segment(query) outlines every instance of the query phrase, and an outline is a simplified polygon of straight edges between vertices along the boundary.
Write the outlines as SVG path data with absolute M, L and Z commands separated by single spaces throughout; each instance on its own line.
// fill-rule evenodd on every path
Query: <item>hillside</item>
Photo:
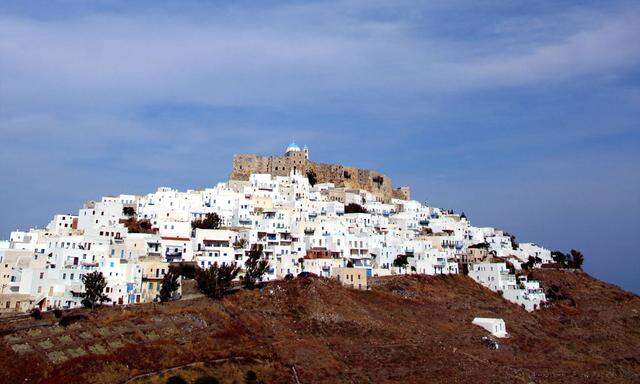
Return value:
M 346 289 L 330 279 L 305 279 L 272 283 L 262 290 L 241 291 L 217 302 L 202 298 L 160 305 L 148 304 L 130 307 L 100 309 L 94 312 L 78 311 L 88 317 L 65 328 L 56 325 L 50 313 L 42 320 L 17 320 L 0 324 L 0 382 L 85 383 L 116 383 L 138 376 L 135 383 L 164 383 L 168 377 L 178 373 L 188 379 L 207 373 L 226 383 L 243 383 L 246 372 L 252 369 L 263 382 L 304 383 L 464 382 L 485 383 L 640 383 L 640 298 L 582 273 L 553 270 L 537 270 L 532 274 L 547 287 L 556 286 L 564 298 L 548 308 L 528 313 L 463 276 L 412 276 L 380 278 L 368 293 Z M 486 331 L 470 324 L 475 316 L 504 318 L 511 338 L 500 340 L 500 350 L 489 350 L 479 341 Z M 163 373 L 157 371 L 184 365 L 190 365 Z

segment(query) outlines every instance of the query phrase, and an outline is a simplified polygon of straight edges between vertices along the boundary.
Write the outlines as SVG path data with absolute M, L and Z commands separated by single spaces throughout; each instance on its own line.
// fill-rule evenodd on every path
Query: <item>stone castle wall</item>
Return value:
M 410 199 L 410 192 L 409 187 L 393 188 L 391 178 L 379 172 L 363 169 L 334 164 L 326 164 L 318 163 L 308 160 L 304 152 L 289 152 L 283 156 L 261 156 L 250 154 L 235 155 L 233 161 L 233 169 L 230 176 L 230 180 L 248 180 L 251 173 L 266 173 L 276 176 L 288 176 L 292 170 L 305 174 L 309 171 L 313 171 L 316 175 L 318 183 L 332 183 L 339 187 L 368 190 L 383 201 L 388 201 L 392 198 Z

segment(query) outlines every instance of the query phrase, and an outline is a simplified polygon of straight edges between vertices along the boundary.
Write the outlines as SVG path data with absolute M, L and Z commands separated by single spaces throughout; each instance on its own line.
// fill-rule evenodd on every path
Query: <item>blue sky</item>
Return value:
M 464 211 L 474 224 L 497 226 L 517 235 L 520 241 L 533 241 L 553 249 L 584 251 L 588 273 L 640 293 L 638 238 L 640 226 L 640 3 L 633 1 L 427 1 L 401 1 L 233 2 L 7 1 L 0 3 L 0 235 L 6 239 L 12 229 L 45 225 L 55 212 L 76 212 L 83 201 L 107 194 L 149 192 L 162 185 L 184 189 L 212 185 L 227 178 L 234 152 L 279 153 L 293 139 L 310 147 L 312 159 L 378 169 L 393 177 L 395 183 L 412 185 L 414 197 L 437 206 Z

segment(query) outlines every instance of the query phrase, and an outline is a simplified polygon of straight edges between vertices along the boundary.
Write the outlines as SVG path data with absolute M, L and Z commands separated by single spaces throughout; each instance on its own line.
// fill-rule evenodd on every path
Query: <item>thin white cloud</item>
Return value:
M 107 109 L 164 102 L 199 103 L 214 105 L 271 105 L 336 102 L 370 102 L 379 99 L 443 93 L 455 93 L 506 86 L 537 84 L 625 70 L 640 62 L 640 45 L 635 43 L 640 31 L 636 10 L 583 20 L 577 30 L 566 30 L 564 35 L 532 40 L 524 33 L 517 36 L 523 42 L 485 39 L 446 38 L 421 31 L 420 19 L 391 17 L 383 21 L 366 16 L 367 5 L 349 2 L 340 9 L 349 9 L 346 16 L 326 5 L 320 13 L 318 5 L 279 8 L 258 13 L 253 20 L 248 12 L 223 16 L 213 13 L 209 22 L 160 14 L 140 15 L 92 15 L 64 21 L 40 21 L 16 17 L 0 19 L 0 99 L 6 111 L 39 108 L 86 107 Z
M 463 64 L 461 70 L 466 76 L 479 82 L 481 86 L 493 85 L 518 85 L 543 81 L 568 79 L 591 74 L 599 76 L 606 75 L 611 71 L 625 70 L 640 62 L 640 45 L 636 43 L 640 32 L 640 14 L 635 13 L 631 15 L 620 15 L 605 21 L 602 25 L 594 29 L 582 30 L 562 38 L 557 42 L 539 46 L 530 47 L 527 51 L 520 54 L 496 53 L 486 58 L 481 58 L 477 61 Z

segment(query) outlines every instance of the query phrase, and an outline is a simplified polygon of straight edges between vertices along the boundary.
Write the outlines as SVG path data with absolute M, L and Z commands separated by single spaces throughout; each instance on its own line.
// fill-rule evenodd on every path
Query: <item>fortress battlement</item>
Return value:
M 282 156 L 261 156 L 253 154 L 238 154 L 234 156 L 232 172 L 230 176 L 230 180 L 248 180 L 250 175 L 254 173 L 266 173 L 275 176 L 287 176 L 293 171 L 303 174 L 314 173 L 318 183 L 332 183 L 339 187 L 367 190 L 383 201 L 388 201 L 394 198 L 410 200 L 410 187 L 393 188 L 391 178 L 381 172 L 336 164 L 317 163 L 309 160 L 309 151 L 307 147 L 301 148 L 292 142 Z

